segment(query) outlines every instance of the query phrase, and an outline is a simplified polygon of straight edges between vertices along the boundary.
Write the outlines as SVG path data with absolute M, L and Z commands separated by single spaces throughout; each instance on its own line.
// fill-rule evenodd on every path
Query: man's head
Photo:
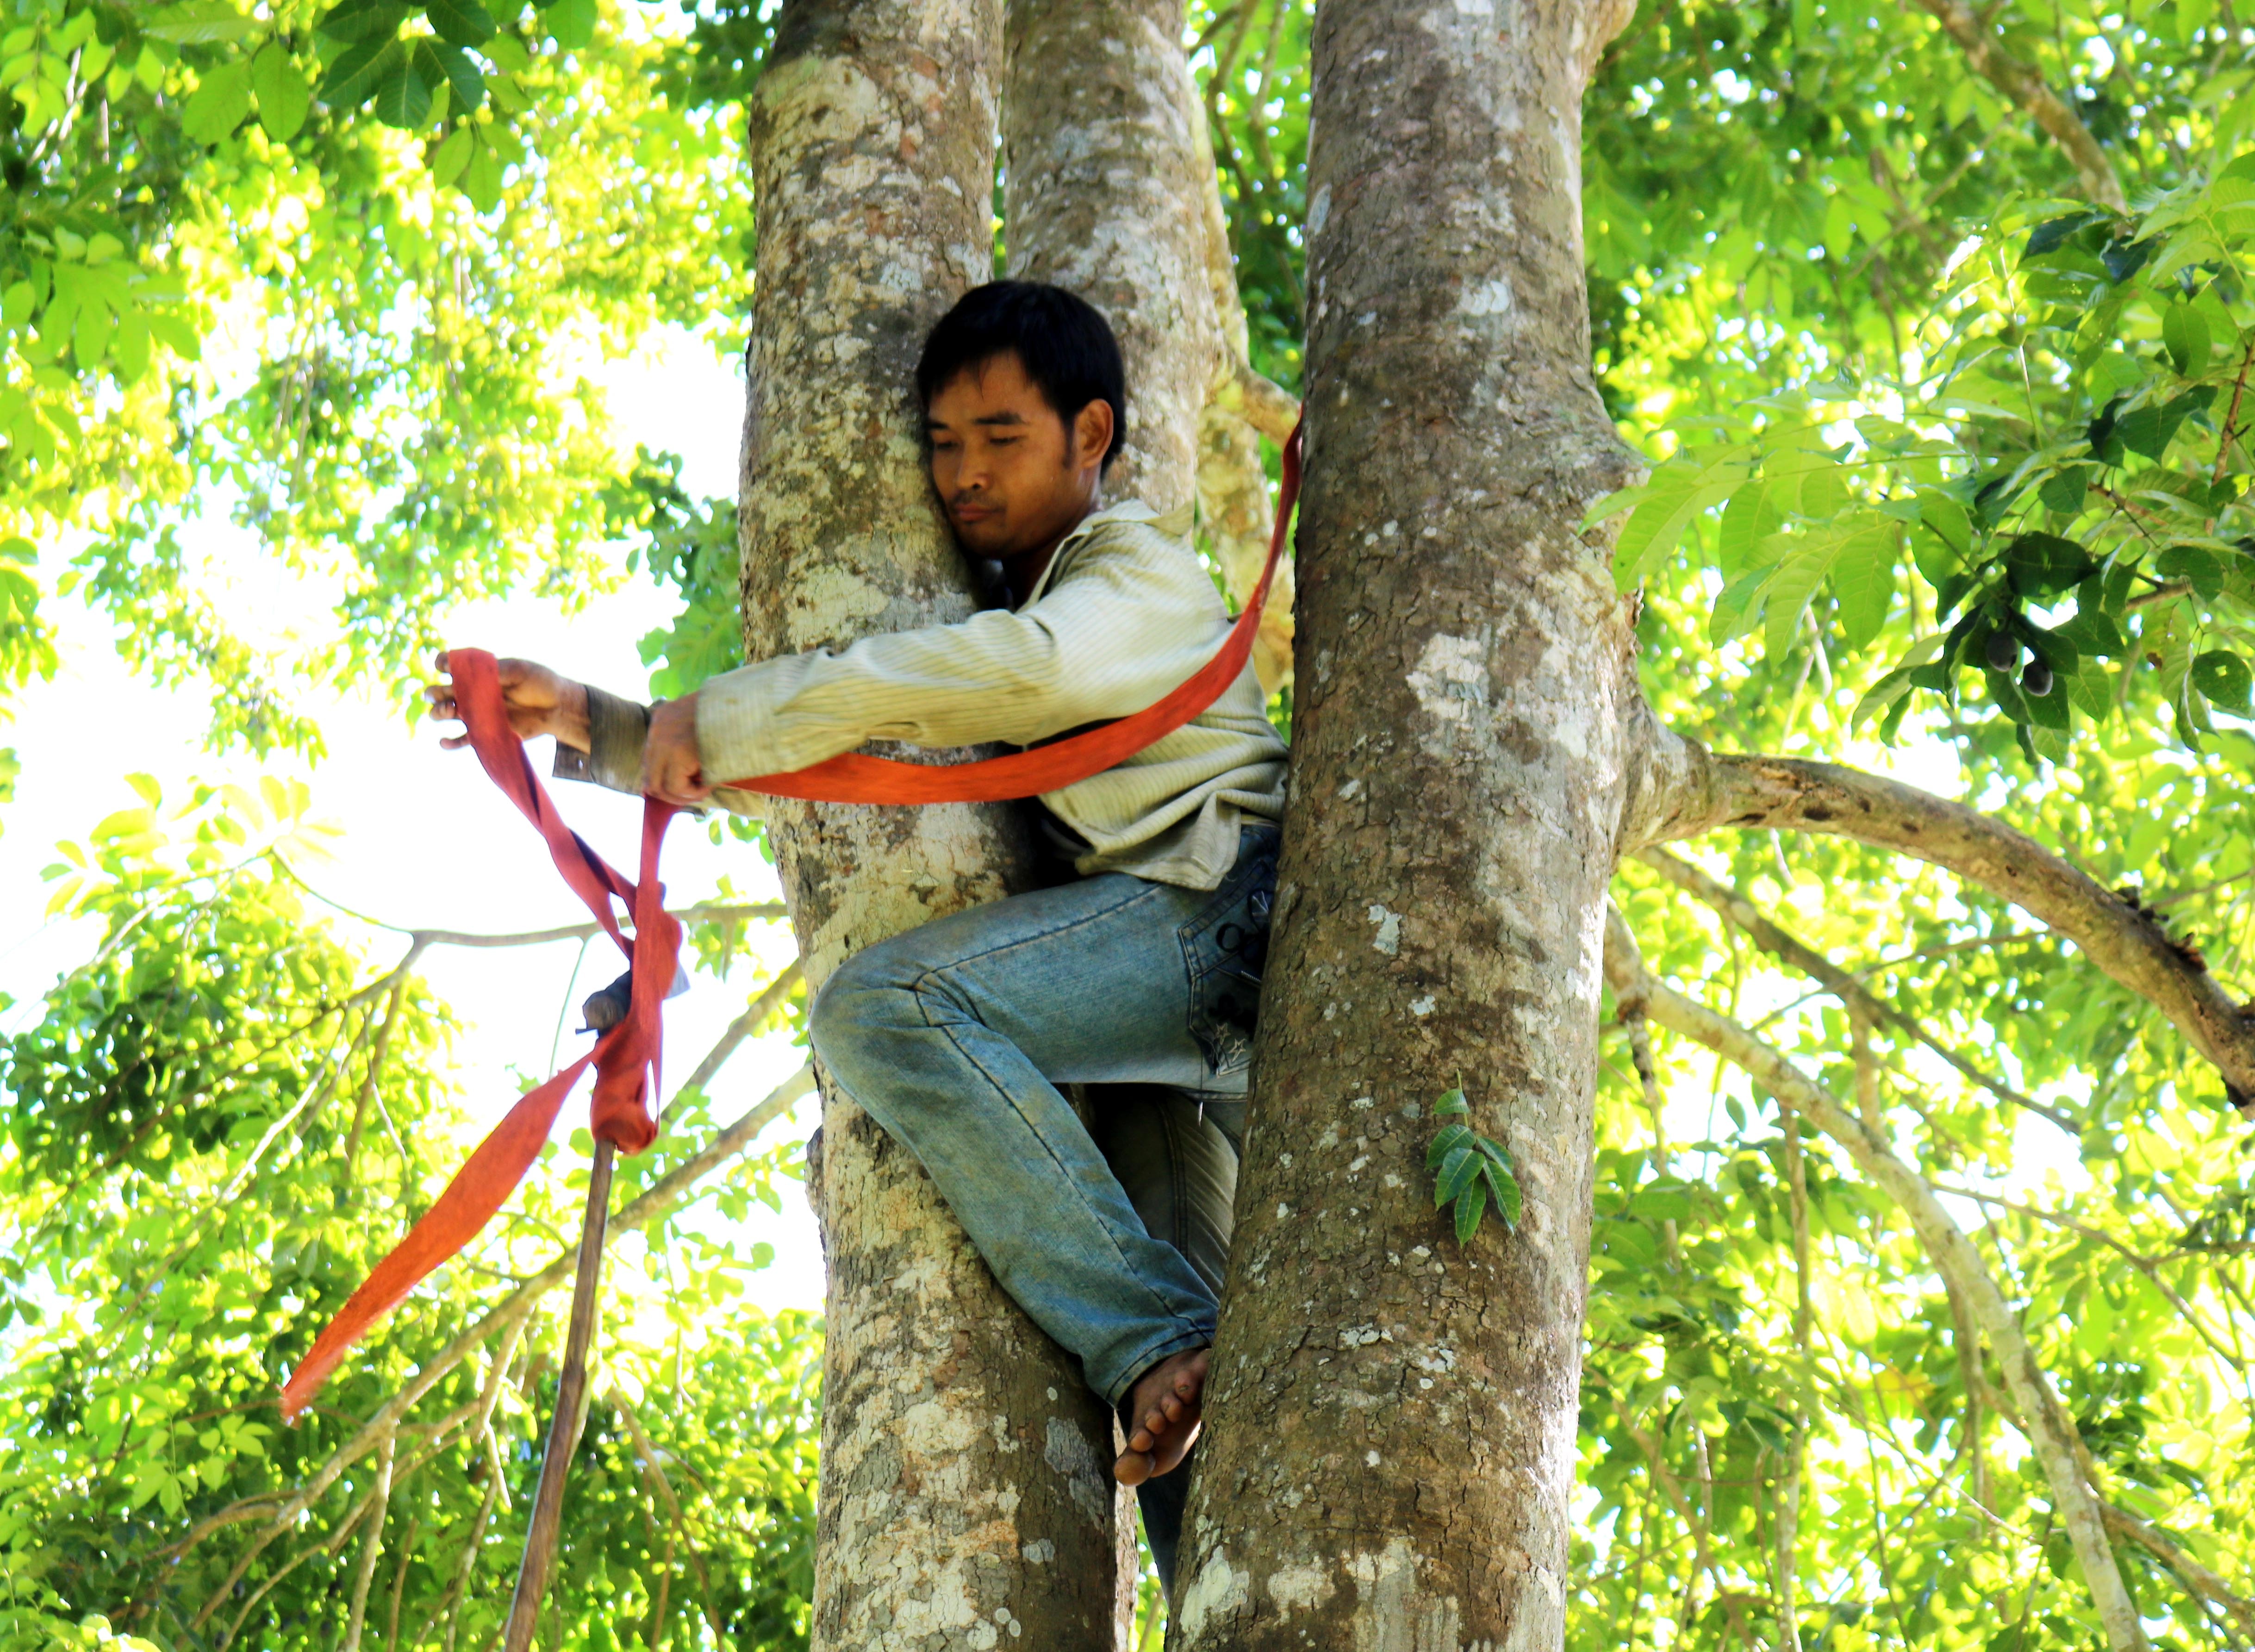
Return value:
M 1101 479 L 1117 446 L 1125 409 L 1125 369 L 1116 340 L 1105 319 L 1084 300 L 1055 286 L 1027 282 L 996 282 L 972 290 L 937 324 L 927 340 L 917 371 L 935 488 L 966 552 L 1010 564 L 1047 552 L 1095 506 Z

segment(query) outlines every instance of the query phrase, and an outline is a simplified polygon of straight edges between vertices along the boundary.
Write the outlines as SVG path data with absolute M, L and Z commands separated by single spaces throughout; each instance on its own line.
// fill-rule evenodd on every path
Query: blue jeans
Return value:
M 1050 1337 L 1081 1359 L 1088 1384 L 1116 1408 L 1139 1376 L 1170 1354 L 1212 1345 L 1235 1181 L 1235 1151 L 1275 881 L 1277 828 L 1266 823 L 1244 829 L 1238 863 L 1218 889 L 1199 892 L 1110 873 L 969 910 L 874 945 L 842 965 L 820 994 L 809 1021 L 812 1044 L 832 1082 L 916 1154 L 1003 1288 Z M 1088 1085 L 1092 1130 L 1057 1087 Z M 1186 1473 L 1149 1483 L 1177 1507 Z M 1160 1522 L 1146 1511 L 1156 1550 Z

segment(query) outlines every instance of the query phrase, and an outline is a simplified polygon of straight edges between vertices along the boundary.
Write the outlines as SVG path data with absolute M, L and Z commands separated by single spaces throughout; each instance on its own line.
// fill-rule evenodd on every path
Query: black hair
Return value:
M 1107 472 L 1125 432 L 1126 378 L 1123 359 L 1115 336 L 1103 315 L 1085 300 L 1062 288 L 1042 283 L 1005 280 L 983 285 L 968 291 L 934 327 L 926 339 L 915 376 L 920 404 L 928 410 L 934 397 L 959 374 L 1007 354 L 1015 355 L 1026 374 L 1069 428 L 1081 409 L 1099 399 L 1109 404 L 1113 412 L 1113 438 L 1100 462 Z

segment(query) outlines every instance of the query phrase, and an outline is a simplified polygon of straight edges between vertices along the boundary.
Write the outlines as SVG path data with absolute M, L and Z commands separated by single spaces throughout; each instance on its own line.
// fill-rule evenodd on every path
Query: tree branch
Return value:
M 1839 836 L 1910 856 L 1950 871 L 2020 906 L 2077 947 L 2109 978 L 2157 1007 L 2222 1073 L 2231 1101 L 2246 1117 L 2255 1112 L 2255 1009 L 2237 1003 L 2194 954 L 2180 950 L 2155 920 L 2023 833 L 1981 812 L 1902 784 L 1836 765 L 1767 756 L 1715 754 L 1651 722 L 1633 733 L 1647 739 L 1632 756 L 1623 853 L 1722 828 L 1795 830 Z
M 1282 446 L 1289 438 L 1300 419 L 1300 400 L 1254 369 L 1240 349 L 1229 351 L 1211 391 L 1212 403 L 1245 421 L 1266 438 Z
M 1918 0 L 1963 50 L 1970 67 L 2040 125 L 2057 143 L 2076 171 L 2084 193 L 2095 203 L 2118 214 L 2127 212 L 2126 201 L 2111 163 L 2086 125 L 2050 88 L 2038 69 L 2007 53 L 1999 39 L 1993 24 L 1958 0 Z
M 367 1601 L 376 1565 L 383 1550 L 383 1537 L 391 1490 L 396 1438 L 389 1436 L 379 1451 L 375 1488 L 372 1494 L 373 1515 L 366 1536 L 352 1593 L 341 1652 L 358 1652 L 364 1623 Z
M 592 921 L 549 930 L 500 934 L 482 934 L 428 929 L 407 930 L 418 950 L 434 946 L 488 949 L 522 947 L 571 939 L 585 939 L 603 932 L 601 926 Z M 781 919 L 789 916 L 782 902 L 744 904 L 701 903 L 668 912 L 684 923 Z
M 779 1009 L 803 975 L 802 960 L 794 958 L 728 1027 L 671 1100 L 657 1121 L 661 1135 L 684 1093 L 704 1088 L 746 1039 L 756 1034 Z
M 2168 1566 L 2192 1592 L 2212 1601 L 2230 1614 L 2244 1634 L 2255 1638 L 2255 1602 L 2234 1592 L 2220 1575 L 2196 1560 L 2147 1522 L 2111 1503 L 2104 1503 L 2101 1508 L 2107 1528 L 2142 1548 Z
M 1871 992 L 1851 974 L 1765 917 L 1744 895 L 1680 858 L 1655 847 L 1639 851 L 1638 858 L 1678 888 L 1696 896 L 1747 934 L 1756 945 L 1817 981 L 1854 1015 L 1860 1009 L 1863 1024 L 1892 1024 L 1939 1056 L 1970 1081 L 2004 1101 L 2037 1114 L 2069 1134 L 2078 1134 L 2078 1124 L 2066 1114 L 2018 1092 L 1937 1040 L 1916 1020 Z
M 2148 1643 L 2105 1534 L 2100 1501 L 2081 1469 L 2078 1438 L 2051 1389 L 2017 1318 L 1975 1248 L 1925 1180 L 1896 1156 L 1884 1137 L 1851 1114 L 1776 1050 L 1740 1026 L 1661 982 L 1647 970 L 1626 922 L 1609 906 L 1605 951 L 1605 969 L 1618 1002 L 1639 1003 L 1654 1020 L 1700 1044 L 1746 1072 L 1783 1107 L 1790 1107 L 1839 1143 L 1903 1213 L 1938 1269 L 1962 1290 L 1997 1354 L 2023 1417 L 2025 1432 L 2044 1470 L 2056 1512 L 2066 1524 L 2113 1652 L 2144 1652 Z

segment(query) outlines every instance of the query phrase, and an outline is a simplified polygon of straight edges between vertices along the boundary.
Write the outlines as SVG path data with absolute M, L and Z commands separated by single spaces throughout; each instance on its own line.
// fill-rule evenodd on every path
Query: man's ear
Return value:
M 1072 455 L 1076 469 L 1099 465 L 1112 444 L 1115 427 L 1114 411 L 1110 402 L 1100 397 L 1085 404 L 1074 418 L 1072 432 Z

